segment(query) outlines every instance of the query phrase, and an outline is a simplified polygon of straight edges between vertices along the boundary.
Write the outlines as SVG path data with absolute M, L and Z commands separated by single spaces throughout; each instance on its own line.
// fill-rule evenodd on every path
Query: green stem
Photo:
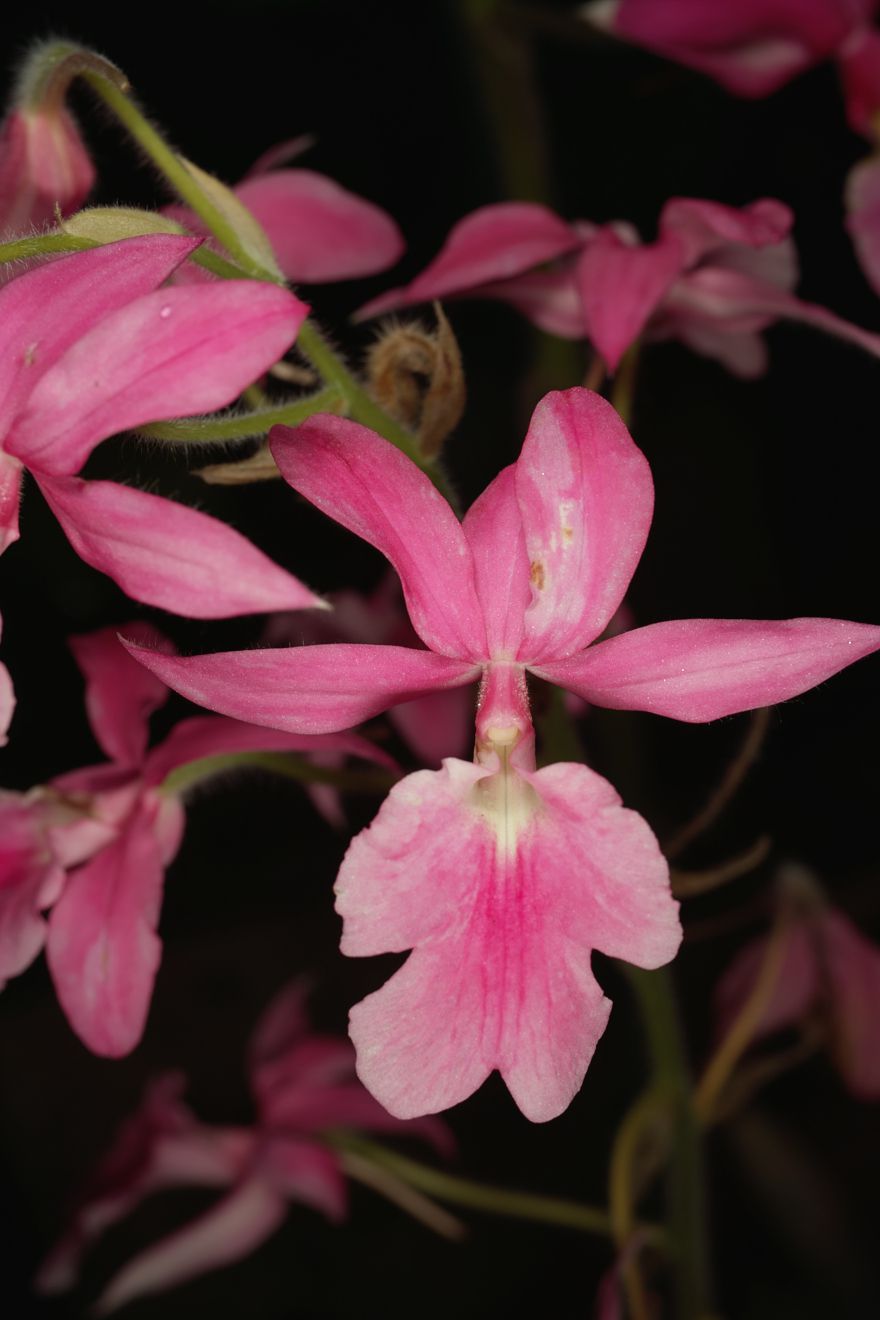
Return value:
M 638 998 L 646 1034 L 655 1086 L 668 1094 L 672 1115 L 671 1149 L 668 1176 L 668 1223 L 671 1261 L 675 1286 L 675 1314 L 678 1320 L 699 1320 L 710 1313 L 706 1216 L 703 1191 L 702 1154 L 700 1127 L 693 1100 L 691 1079 L 670 971 L 666 967 L 649 973 L 626 965 L 625 969 Z
M 421 1164 L 386 1148 L 346 1132 L 327 1133 L 328 1141 L 344 1150 L 353 1151 L 394 1173 L 410 1185 L 442 1201 L 509 1217 L 555 1224 L 589 1233 L 608 1235 L 611 1230 L 610 1216 L 604 1210 L 563 1199 L 497 1188 L 454 1176 Z
M 319 765 L 287 753 L 277 752 L 245 752 L 207 756 L 180 766 L 171 771 L 160 786 L 164 793 L 179 795 L 219 774 L 244 768 L 256 768 L 267 770 L 301 783 L 329 784 L 345 791 L 386 793 L 397 781 L 398 776 L 381 769 L 359 770 L 342 770 Z
M 241 268 L 241 273 L 250 277 L 278 283 L 277 277 L 257 262 L 242 243 L 236 231 L 219 208 L 214 205 L 193 177 L 183 160 L 165 141 L 129 96 L 100 72 L 88 68 L 81 75 L 118 119 L 183 200 L 200 218 L 211 232 L 223 245 Z
M 314 414 L 321 412 L 340 413 L 345 403 L 338 389 L 330 387 L 306 398 L 249 412 L 230 413 L 224 416 L 211 416 L 154 423 L 138 428 L 138 434 L 153 439 L 172 443 L 204 444 L 242 440 L 266 434 L 272 426 L 280 424 L 295 426 Z

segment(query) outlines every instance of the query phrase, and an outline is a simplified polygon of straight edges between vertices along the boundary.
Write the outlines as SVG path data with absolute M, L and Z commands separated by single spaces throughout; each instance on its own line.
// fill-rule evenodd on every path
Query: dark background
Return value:
M 207 1121 L 246 1121 L 250 1111 L 240 1062 L 248 1030 L 267 997 L 293 973 L 315 974 L 314 1018 L 323 1029 L 343 1032 L 347 1006 L 385 978 L 391 960 L 343 961 L 329 889 L 345 845 L 291 785 L 244 774 L 192 803 L 185 843 L 169 874 L 162 930 L 167 949 L 144 1042 L 128 1060 L 92 1058 L 65 1025 L 40 962 L 0 998 L 0 1242 L 6 1316 L 78 1316 L 121 1260 L 207 1203 L 197 1193 L 156 1197 L 92 1253 L 81 1292 L 70 1302 L 34 1303 L 27 1282 L 62 1221 L 65 1202 L 156 1070 L 186 1068 L 193 1105 Z M 418 272 L 462 214 L 509 194 L 479 68 L 455 3 L 251 2 L 204 5 L 37 5 L 3 17 L 6 70 L 31 39 L 52 33 L 90 43 L 125 69 L 142 103 L 188 156 L 232 182 L 269 145 L 309 130 L 318 144 L 304 162 L 388 208 L 404 229 L 409 251 L 392 275 L 305 291 L 318 317 L 355 357 L 370 339 L 345 319 L 367 297 Z M 786 324 L 770 330 L 772 372 L 761 382 L 742 383 L 676 345 L 653 346 L 643 357 L 633 431 L 652 463 L 657 489 L 656 525 L 629 598 L 639 623 L 690 616 L 786 617 L 809 613 L 880 622 L 876 567 L 879 361 L 809 330 Z M 662 203 L 676 193 L 737 203 L 777 196 L 795 208 L 804 295 L 871 329 L 880 329 L 880 305 L 859 271 L 841 221 L 843 177 L 867 147 L 847 130 L 833 70 L 823 66 L 764 102 L 738 102 L 700 76 L 557 22 L 567 7 L 541 4 L 530 11 L 534 90 L 543 118 L 545 196 L 565 217 L 630 218 L 650 238 Z M 853 1102 L 820 1058 L 773 1085 L 729 1132 L 710 1140 L 711 1207 L 719 1313 L 729 1317 L 865 1316 L 880 1302 L 874 1254 L 879 1156 L 875 1107 Z M 492 1316 L 590 1314 L 595 1286 L 611 1255 L 601 1240 L 475 1216 L 464 1247 L 439 1242 L 370 1193 L 355 1191 L 350 1222 L 340 1231 L 295 1206 L 283 1230 L 247 1262 L 130 1309 L 134 1317 Z M 770 832 L 774 858 L 754 876 L 685 909 L 692 935 L 675 967 L 695 1058 L 704 1057 L 710 1041 L 709 996 L 718 971 L 761 920 L 761 901 L 778 858 L 795 856 L 817 870 L 838 904 L 876 937 L 880 932 L 876 831 L 878 702 L 876 658 L 775 712 L 762 760 L 727 816 L 685 860 L 706 866 Z M 21 702 L 0 767 L 1 784 L 19 789 L 96 758 L 65 636 L 140 612 L 74 556 L 31 486 L 22 513 L 23 537 L 0 564 L 4 651 Z M 476 1178 L 603 1202 L 611 1137 L 645 1067 L 638 1020 L 619 972 L 598 958 L 599 976 L 618 1004 L 582 1092 L 565 1116 L 540 1128 L 524 1121 L 496 1077 L 452 1115 L 463 1171 Z M 104 445 L 89 471 L 146 485 L 224 516 L 319 590 L 375 582 L 380 561 L 277 485 L 209 491 L 177 460 L 129 440 Z M 517 451 L 541 384 L 534 368 L 536 339 L 508 309 L 458 302 L 448 309 L 465 357 L 470 405 L 446 457 L 466 504 Z M 735 751 L 744 719 L 695 728 L 644 716 L 594 712 L 584 728 L 589 757 L 663 835 L 695 811 Z M 153 205 L 161 196 L 117 129 L 80 94 L 74 99 L 102 177 L 97 199 Z M 208 651 L 255 641 L 260 619 L 210 624 L 162 620 L 183 648 Z M 352 827 L 366 823 L 377 804 L 351 802 Z M 156 720 L 159 731 L 186 709 L 176 697 Z M 510 83 L 513 109 L 526 106 L 522 85 Z

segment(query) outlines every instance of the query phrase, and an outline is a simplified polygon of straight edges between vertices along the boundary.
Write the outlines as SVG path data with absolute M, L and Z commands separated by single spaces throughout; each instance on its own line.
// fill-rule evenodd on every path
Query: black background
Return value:
M 316 1022 L 342 1032 L 348 1005 L 384 980 L 391 960 L 343 961 L 329 887 L 346 842 L 317 819 L 300 792 L 265 777 L 243 777 L 195 799 L 183 848 L 169 873 L 162 931 L 167 947 L 145 1040 L 127 1061 L 94 1059 L 66 1027 L 41 963 L 8 988 L 0 1001 L 0 1251 L 5 1315 L 78 1316 L 121 1260 L 207 1203 L 198 1193 L 155 1198 L 92 1253 L 81 1290 L 71 1302 L 35 1303 L 27 1281 L 62 1220 L 64 1204 L 155 1071 L 185 1067 L 195 1108 L 208 1121 L 246 1121 L 249 1109 L 240 1060 L 249 1028 L 266 998 L 293 973 L 313 973 Z M 354 357 L 370 338 L 345 322 L 359 302 L 421 269 L 462 214 L 507 194 L 495 134 L 456 4 L 251 1 L 247 4 L 41 5 L 3 16 L 7 68 L 31 39 L 55 33 L 93 45 L 125 69 L 142 103 L 187 155 L 232 182 L 270 144 L 309 131 L 319 140 L 305 163 L 386 207 L 402 225 L 409 251 L 394 275 L 305 291 L 318 317 Z M 632 430 L 651 462 L 658 491 L 655 527 L 629 599 L 639 623 L 688 616 L 779 617 L 814 614 L 877 622 L 878 361 L 809 330 L 786 324 L 770 330 L 771 374 L 745 384 L 672 344 L 645 353 Z M 763 102 L 736 101 L 702 77 L 555 22 L 565 6 L 534 6 L 530 45 L 547 155 L 547 198 L 565 217 L 630 218 L 648 238 L 669 195 L 692 195 L 738 204 L 773 195 L 794 207 L 804 295 L 867 327 L 880 330 L 880 305 L 860 274 L 842 223 L 842 181 L 867 147 L 847 130 L 833 70 L 823 66 Z M 880 1170 L 875 1107 L 854 1103 L 822 1059 L 777 1082 L 731 1131 L 710 1141 L 711 1205 L 719 1313 L 731 1317 L 862 1316 L 876 1310 L 876 1189 Z M 473 1217 L 465 1246 L 441 1243 L 370 1194 L 355 1191 L 350 1222 L 340 1231 L 295 1206 L 283 1230 L 248 1262 L 130 1308 L 133 1317 L 492 1316 L 589 1314 L 608 1247 L 569 1232 Z M 686 860 L 704 866 L 771 832 L 778 858 L 797 856 L 821 875 L 838 904 L 879 935 L 876 743 L 880 721 L 875 658 L 775 712 L 761 763 L 725 819 Z M 23 508 L 23 537 L 0 564 L 4 649 L 21 702 L 0 769 L 3 786 L 23 788 L 97 757 L 82 711 L 80 680 L 63 638 L 138 614 L 112 585 L 76 559 L 31 486 Z M 521 1117 L 496 1077 L 450 1117 L 460 1142 L 460 1167 L 473 1177 L 602 1202 L 613 1130 L 644 1073 L 639 1024 L 620 974 L 597 958 L 600 977 L 618 1004 L 581 1094 L 563 1118 L 536 1128 Z M 88 471 L 149 486 L 224 516 L 319 590 L 376 581 L 380 560 L 304 506 L 282 485 L 208 491 L 178 460 L 129 440 L 104 445 Z M 449 309 L 466 361 L 470 405 L 446 457 L 466 504 L 517 451 L 540 386 L 531 365 L 536 340 L 507 308 L 464 302 Z M 663 835 L 698 807 L 743 737 L 744 719 L 693 728 L 644 716 L 594 712 L 584 729 L 589 755 Z M 691 937 L 675 968 L 696 1059 L 708 1050 L 710 987 L 746 931 L 756 930 L 773 863 L 685 912 Z M 98 200 L 154 204 L 161 195 L 116 128 L 80 93 L 74 99 L 101 173 Z M 253 642 L 261 620 L 206 624 L 164 619 L 182 648 L 205 651 Z M 365 824 L 376 804 L 351 802 L 352 826 Z M 186 709 L 176 698 L 157 719 L 158 732 Z M 704 938 L 716 917 L 723 933 Z

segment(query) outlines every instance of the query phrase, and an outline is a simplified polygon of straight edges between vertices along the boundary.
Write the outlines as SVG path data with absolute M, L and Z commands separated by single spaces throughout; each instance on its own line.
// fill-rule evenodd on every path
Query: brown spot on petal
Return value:
M 562 534 L 563 540 L 567 543 L 571 542 L 573 538 L 573 529 L 569 526 L 562 526 Z
M 539 561 L 533 561 L 530 565 L 530 579 L 535 588 L 540 591 L 544 589 L 545 583 L 545 571 L 543 563 Z

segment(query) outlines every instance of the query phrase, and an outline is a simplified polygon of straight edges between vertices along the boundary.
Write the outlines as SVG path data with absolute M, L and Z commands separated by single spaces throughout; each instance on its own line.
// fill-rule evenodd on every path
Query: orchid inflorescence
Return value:
M 351 370 L 289 287 L 384 273 L 404 250 L 398 225 L 379 207 L 296 162 L 305 139 L 269 151 L 233 190 L 175 152 L 141 114 L 120 71 L 90 50 L 51 41 L 28 56 L 0 137 L 0 550 L 16 554 L 21 483 L 29 472 L 78 557 L 142 605 L 194 620 L 269 614 L 260 645 L 247 649 L 178 648 L 146 618 L 74 634 L 69 645 L 84 680 L 86 718 L 106 760 L 0 796 L 0 984 L 25 972 L 43 948 L 62 1012 L 89 1051 L 119 1059 L 142 1041 L 161 957 L 159 926 L 165 872 L 181 845 L 190 791 L 241 769 L 296 778 L 335 828 L 346 829 L 346 789 L 389 790 L 373 821 L 351 839 L 334 883 L 343 955 L 407 954 L 385 984 L 351 1008 L 349 1043 L 309 1032 L 302 982 L 285 989 L 258 1026 L 248 1057 L 256 1119 L 250 1127 L 204 1123 L 182 1102 L 179 1076 L 157 1079 L 99 1167 L 37 1279 L 44 1292 L 73 1287 L 85 1249 L 151 1191 L 191 1185 L 218 1189 L 219 1200 L 199 1218 L 136 1256 L 105 1287 L 99 1312 L 244 1257 L 279 1226 L 292 1199 L 339 1220 L 348 1212 L 343 1174 L 362 1179 L 448 1237 L 461 1230 L 435 1198 L 525 1215 L 528 1200 L 428 1170 L 358 1138 L 357 1131 L 426 1137 L 444 1157 L 453 1147 L 440 1113 L 464 1101 L 497 1070 L 524 1117 L 541 1124 L 565 1112 L 581 1088 L 612 1008 L 591 962 L 594 951 L 627 964 L 642 1003 L 671 1004 L 666 967 L 682 943 L 677 881 L 652 827 L 607 780 L 551 735 L 548 709 L 569 726 L 598 706 L 698 724 L 786 702 L 880 649 L 880 625 L 817 616 L 767 620 L 697 618 L 639 624 L 625 600 L 655 512 L 652 470 L 629 431 L 615 383 L 645 344 L 673 338 L 747 379 L 770 369 L 764 331 L 777 321 L 798 320 L 880 357 L 880 336 L 798 296 L 792 211 L 779 200 L 667 199 L 651 241 L 623 221 L 567 220 L 534 200 L 491 203 L 460 220 L 422 273 L 360 306 L 358 321 L 435 302 L 438 331 L 417 331 L 432 379 L 397 352 L 399 325 L 384 338 L 383 385 Z M 676 1080 L 633 1112 L 664 1161 L 747 1101 L 776 1064 L 761 1041 L 794 1030 L 808 1054 L 822 1044 L 855 1097 L 878 1097 L 880 952 L 797 866 L 786 865 L 771 888 L 772 928 L 738 950 L 718 984 L 714 1050 L 695 1089 L 678 1054 Z M 851 124 L 872 137 L 880 108 L 874 5 L 785 4 L 720 3 L 710 23 L 701 4 L 618 0 L 584 7 L 586 21 L 707 73 L 736 95 L 760 97 L 824 58 L 839 61 Z M 465 365 L 438 299 L 498 299 L 547 334 L 591 345 L 590 382 L 547 391 L 534 409 L 521 450 L 462 515 L 440 449 L 464 406 Z M 280 477 L 289 519 L 307 516 L 303 501 L 384 556 L 391 569 L 376 587 L 318 594 L 316 562 L 283 567 L 223 520 L 156 493 L 83 471 L 97 445 L 126 431 L 203 458 L 205 445 L 261 441 L 203 470 L 206 480 L 233 485 Z M 81 80 L 114 112 L 176 196 L 162 208 L 84 207 L 97 173 L 66 101 L 72 82 Z M 547 1199 L 540 1215 L 610 1230 L 619 1255 L 601 1290 L 603 1314 L 650 1315 L 641 1265 L 674 1231 L 634 1219 L 645 1185 L 617 1146 L 612 1162 L 610 1215 Z M 880 239 L 873 159 L 852 173 L 850 225 L 865 272 L 876 287 Z M 148 721 L 174 691 L 208 712 L 178 720 L 157 740 Z M 13 674 L 0 667 L 0 737 L 15 739 Z M 374 720 L 388 711 L 411 771 L 404 774 Z M 430 394 L 431 443 L 413 422 Z

